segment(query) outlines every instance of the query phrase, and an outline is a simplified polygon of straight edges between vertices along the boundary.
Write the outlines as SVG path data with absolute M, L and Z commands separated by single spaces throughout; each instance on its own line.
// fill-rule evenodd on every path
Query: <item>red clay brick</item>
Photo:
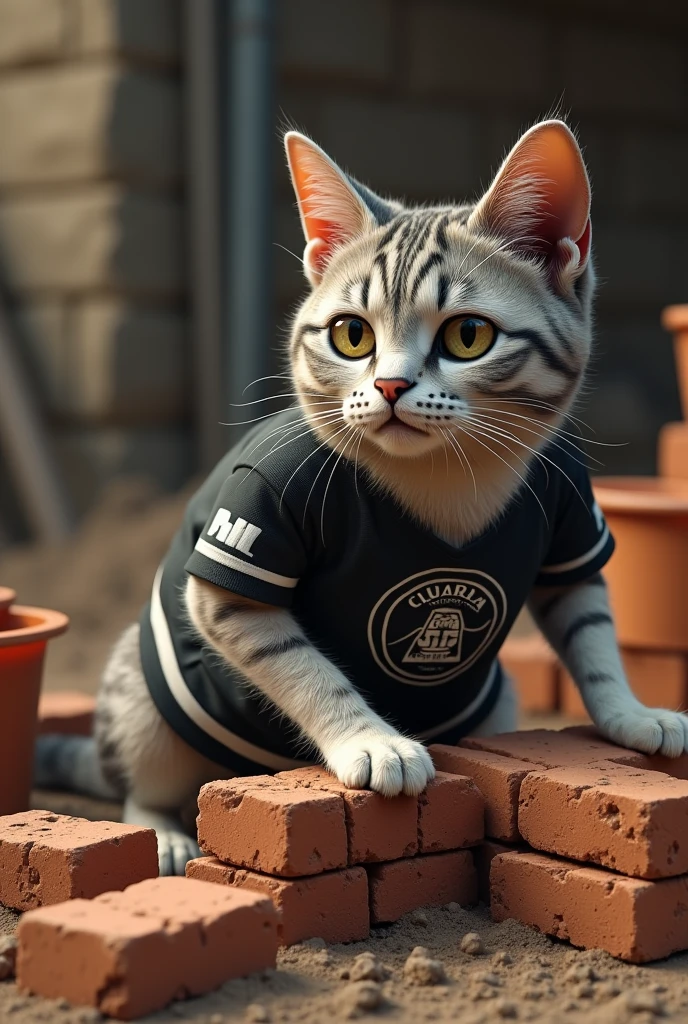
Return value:
M 54 733 L 89 736 L 92 731 L 95 706 L 95 697 L 78 691 L 60 691 L 41 694 L 38 707 L 38 734 Z
M 472 852 L 477 875 L 478 891 L 479 899 L 486 904 L 490 904 L 490 872 L 493 859 L 500 854 L 510 852 L 518 852 L 518 849 L 513 846 L 494 840 L 487 839 L 473 848 Z
M 38 810 L 0 817 L 0 903 L 22 911 L 79 897 L 90 898 L 107 891 L 120 889 L 158 874 L 157 841 L 153 829 L 108 822 L 95 822 Z
M 471 846 L 482 840 L 484 835 L 485 801 L 473 780 L 465 776 L 439 771 L 418 798 L 418 846 L 420 854 L 453 850 Z
M 310 938 L 319 937 L 330 943 L 358 941 L 368 938 L 370 929 L 367 874 L 363 867 L 348 868 L 302 879 L 280 879 L 224 864 L 214 857 L 204 857 L 188 862 L 186 869 L 187 877 L 253 890 L 271 898 L 278 913 L 278 937 L 281 945 L 290 945 Z
M 425 906 L 441 906 L 451 902 L 467 905 L 477 902 L 477 876 L 471 852 L 466 850 L 426 855 L 368 867 L 370 894 L 371 923 L 393 922 L 409 911 Z
M 347 837 L 343 802 L 338 794 L 290 785 L 282 780 L 265 775 L 210 783 L 202 787 L 199 797 L 198 842 L 202 850 L 234 865 L 284 877 L 312 875 L 347 866 Z
M 318 767 L 312 767 L 278 773 L 276 778 L 295 785 L 338 795 L 343 799 L 348 839 L 348 865 L 370 862 L 391 860 L 414 855 L 418 848 L 417 824 L 418 814 L 418 804 L 415 798 L 401 795 L 390 799 L 368 790 L 350 790 L 326 770 Z
M 554 711 L 558 705 L 558 689 L 559 663 L 556 655 L 540 633 L 537 632 L 523 637 L 509 637 L 500 650 L 499 660 L 510 677 L 514 680 L 521 708 L 526 711 L 535 712 Z
M 174 999 L 201 994 L 233 978 L 275 965 L 277 945 L 277 915 L 270 900 L 256 893 L 229 889 L 189 879 L 165 878 L 142 882 L 121 893 L 108 893 L 93 900 L 74 900 L 28 912 L 18 924 L 17 982 L 21 990 L 51 998 L 66 998 L 72 1003 L 97 1007 L 103 1013 L 125 1021 L 162 1008 Z
M 599 868 L 585 867 L 537 853 L 521 852 L 498 855 L 491 863 L 491 910 L 494 921 L 515 919 L 540 931 L 584 948 L 600 948 L 621 959 L 637 963 L 663 958 L 674 952 L 688 948 L 688 876 L 650 882 L 626 877 Z
M 509 842 L 517 842 L 520 837 L 518 829 L 518 803 L 520 788 L 523 778 L 534 768 L 531 763 L 489 752 L 437 744 L 428 748 L 437 769 L 450 773 L 467 776 L 475 782 L 485 802 L 485 835 Z
M 519 805 L 519 829 L 525 840 L 533 847 L 575 860 L 602 865 L 631 876 L 648 879 L 677 876 L 688 871 L 688 783 L 662 774 L 606 762 L 589 766 L 577 766 L 532 772 L 522 782 Z
M 490 737 L 469 737 L 459 743 L 462 748 L 492 752 L 547 768 L 553 768 L 604 760 L 610 760 L 616 763 L 639 764 L 642 759 L 641 755 L 605 740 L 590 726 L 577 726 L 558 731 L 542 729 L 506 733 Z

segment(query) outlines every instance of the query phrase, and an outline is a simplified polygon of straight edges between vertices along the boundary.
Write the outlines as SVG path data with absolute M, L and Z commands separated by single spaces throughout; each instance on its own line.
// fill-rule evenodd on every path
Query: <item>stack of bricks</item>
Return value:
M 50 998 L 65 998 L 74 1004 L 91 1006 L 113 1017 L 128 1020 L 162 1008 L 174 1000 L 207 992 L 228 980 L 276 965 L 278 916 L 270 899 L 257 893 L 235 889 L 226 892 L 209 883 L 177 878 L 158 879 L 157 840 L 151 829 L 108 822 L 93 822 L 40 810 L 0 817 L 0 904 L 24 912 L 18 928 L 17 984 L 22 991 Z
M 198 837 L 200 848 L 208 855 L 187 864 L 187 876 L 269 895 L 277 908 L 279 940 L 284 946 L 316 936 L 330 942 L 362 940 L 369 935 L 370 925 L 395 921 L 405 913 L 423 906 L 441 906 L 453 901 L 465 906 L 477 902 L 477 877 L 471 849 L 484 838 L 484 801 L 475 784 L 462 774 L 440 772 L 419 798 L 400 796 L 390 800 L 368 790 L 349 790 L 321 768 L 307 768 L 278 774 L 210 783 L 202 788 L 199 800 Z
M 437 768 L 472 777 L 486 800 L 486 842 L 475 851 L 482 896 L 490 900 L 494 920 L 514 919 L 583 948 L 601 948 L 622 959 L 640 964 L 688 948 L 688 758 L 649 757 L 604 741 L 589 727 L 577 727 L 560 731 L 538 730 L 465 740 L 457 747 L 438 745 L 430 748 Z
M 522 710 L 529 713 L 560 712 L 572 719 L 584 719 L 588 717 L 577 687 L 541 634 L 535 633 L 528 636 L 507 638 L 500 654 L 500 660 L 507 672 L 515 682 Z M 621 648 L 623 662 L 631 688 L 641 702 L 650 706 L 681 710 L 688 710 L 688 652 L 651 650 L 623 644 Z

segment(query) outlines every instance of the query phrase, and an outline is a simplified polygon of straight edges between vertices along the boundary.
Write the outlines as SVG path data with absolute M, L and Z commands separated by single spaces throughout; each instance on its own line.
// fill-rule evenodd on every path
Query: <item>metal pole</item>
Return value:
M 233 409 L 229 403 L 241 403 L 261 397 L 263 384 L 247 387 L 268 373 L 270 364 L 269 342 L 273 295 L 271 234 L 272 214 L 272 148 L 274 140 L 273 93 L 274 55 L 274 0 L 230 0 L 229 31 L 230 35 L 228 124 L 227 138 L 229 146 L 229 198 L 226 224 L 228 284 L 225 329 L 225 393 L 227 405 L 222 419 L 232 422 L 251 419 L 246 409 Z M 235 441 L 243 432 L 243 427 L 228 429 L 227 440 Z
M 222 313 L 220 260 L 221 254 L 220 141 L 221 120 L 219 99 L 218 12 L 216 0 L 186 0 L 185 11 L 186 74 L 185 79 L 187 179 L 189 216 L 188 231 L 190 254 L 191 332 L 195 387 L 195 409 L 198 468 L 207 471 L 218 461 L 226 446 L 226 430 L 218 422 L 228 418 L 222 409 Z
M 39 539 L 48 542 L 60 542 L 71 532 L 73 521 L 69 502 L 51 454 L 37 405 L 17 354 L 18 345 L 14 336 L 3 299 L 0 295 L 0 442 L 7 458 L 28 521 Z

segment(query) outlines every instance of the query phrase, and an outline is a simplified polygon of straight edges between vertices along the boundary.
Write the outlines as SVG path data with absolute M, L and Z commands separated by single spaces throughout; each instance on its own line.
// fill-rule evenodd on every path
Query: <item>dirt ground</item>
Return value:
M 229 983 L 216 993 L 177 1004 L 145 1020 L 213 1024 L 235 1021 L 316 1024 L 353 1018 L 399 1022 L 460 1021 L 464 1024 L 488 1024 L 507 1020 L 596 1024 L 648 1024 L 660 1018 L 688 1022 L 688 952 L 645 967 L 628 966 L 599 951 L 580 952 L 513 922 L 494 925 L 485 906 L 467 910 L 454 906 L 412 913 L 391 927 L 377 928 L 367 942 L 327 947 L 317 939 L 280 952 L 276 971 Z M 45 689 L 71 688 L 94 692 L 107 651 L 123 627 L 136 617 L 148 594 L 156 566 L 177 523 L 189 492 L 171 497 L 158 497 L 144 481 L 127 481 L 112 487 L 72 541 L 60 549 L 18 548 L 0 555 L 0 583 L 16 588 L 22 603 L 59 608 L 71 616 L 71 632 L 49 646 Z M 102 1019 L 97 1012 L 19 994 L 13 981 L 0 982 L 0 1024 L 83 1024 Z M 117 818 L 120 808 L 62 795 L 33 793 L 33 806 L 97 817 Z M 447 979 L 431 985 L 418 984 L 403 971 L 410 952 L 420 946 L 441 963 Z M 485 951 L 475 957 L 461 951 L 461 939 L 467 932 L 477 932 L 483 940 Z M 0 907 L 0 933 L 13 931 L 18 916 Z M 375 955 L 358 961 L 354 959 L 364 952 Z M 536 724 L 563 725 L 562 719 Z

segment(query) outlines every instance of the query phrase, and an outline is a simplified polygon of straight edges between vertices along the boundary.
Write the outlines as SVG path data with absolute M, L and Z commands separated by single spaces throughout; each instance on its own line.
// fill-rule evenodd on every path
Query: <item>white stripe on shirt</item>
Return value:
M 187 686 L 177 660 L 167 620 L 162 605 L 160 590 L 163 569 L 161 565 L 156 575 L 152 592 L 150 616 L 151 625 L 160 665 L 171 694 L 184 712 L 202 731 L 224 746 L 245 758 L 275 770 L 285 770 L 308 766 L 314 762 L 300 761 L 278 755 L 257 746 L 231 732 L 213 718 L 196 699 Z
M 294 588 L 299 582 L 298 578 L 292 578 L 278 574 L 249 563 L 199 538 L 195 546 L 196 550 L 201 554 L 227 567 L 275 585 L 287 588 Z
M 539 571 L 542 573 L 561 573 L 573 570 L 582 566 L 593 559 L 604 547 L 609 537 L 609 528 L 605 527 L 604 533 L 597 543 L 586 553 L 568 562 L 550 566 L 541 566 Z

